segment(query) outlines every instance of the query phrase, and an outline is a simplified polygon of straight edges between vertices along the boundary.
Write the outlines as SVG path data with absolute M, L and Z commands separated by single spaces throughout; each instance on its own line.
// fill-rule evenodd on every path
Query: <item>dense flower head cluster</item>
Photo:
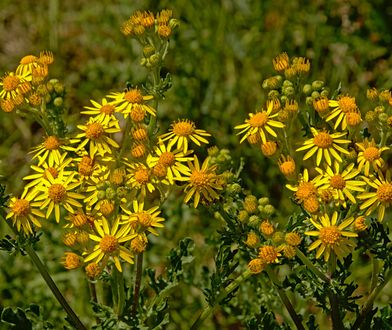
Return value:
M 317 80 L 308 83 L 304 74 L 310 70 L 310 61 L 300 57 L 291 59 L 286 52 L 273 59 L 273 67 L 278 74 L 264 80 L 262 86 L 268 93 L 265 110 L 250 113 L 244 124 L 234 126 L 242 137 L 239 142 L 248 141 L 251 146 L 260 145 L 262 154 L 275 162 L 287 181 L 286 187 L 293 192 L 293 200 L 309 217 L 309 221 L 299 225 L 309 228 L 301 233 L 319 238 L 308 247 L 310 251 L 317 248 L 316 257 L 323 255 L 327 261 L 332 254 L 340 259 L 350 253 L 355 246 L 356 231 L 367 230 L 366 217 L 375 216 L 381 223 L 392 206 L 392 192 L 391 174 L 386 158 L 390 149 L 389 143 L 390 129 L 388 118 L 392 118 L 392 96 L 389 90 L 368 89 L 366 96 L 374 105 L 373 109 L 365 110 L 350 93 L 343 93 L 339 91 L 331 96 L 330 90 L 323 81 Z M 269 232 L 268 223 L 264 222 L 259 225 L 264 236 Z M 292 249 L 285 248 L 279 251 L 291 256 Z M 240 219 L 245 218 L 244 211 L 240 211 Z M 354 214 L 358 220 L 344 215 Z M 302 138 L 290 139 L 294 136 L 302 136 Z M 247 245 L 252 246 L 247 239 Z M 256 268 L 253 264 L 249 266 Z
M 26 183 L 24 191 L 20 197 L 14 197 L 10 200 L 7 218 L 12 220 L 18 230 L 28 235 L 44 224 L 43 219 L 54 220 L 64 227 L 64 244 L 73 251 L 66 252 L 63 262 L 66 269 L 75 269 L 83 266 L 89 278 L 96 278 L 107 265 L 112 264 L 121 272 L 124 262 L 133 263 L 135 254 L 142 253 L 149 243 L 149 234 L 158 236 L 165 219 L 161 215 L 160 204 L 174 188 L 183 190 L 185 203 L 192 201 L 195 208 L 202 203 L 210 203 L 219 198 L 219 192 L 224 184 L 216 164 L 209 164 L 209 157 L 200 162 L 193 149 L 209 143 L 210 133 L 196 127 L 195 123 L 185 118 L 173 122 L 168 132 L 159 135 L 156 123 L 158 101 L 164 95 L 157 88 L 165 89 L 163 81 L 150 90 L 143 86 L 132 86 L 120 92 L 112 92 L 98 100 L 93 100 L 81 110 L 82 122 L 76 126 L 76 131 L 69 133 L 65 130 L 51 130 L 51 117 L 57 124 L 62 125 L 61 112 L 57 109 L 62 105 L 46 97 L 52 92 L 61 93 L 56 80 L 47 85 L 48 67 L 53 61 L 53 53 L 43 51 L 39 57 L 28 55 L 23 58 L 15 72 L 5 73 L 0 84 L 0 105 L 7 113 L 18 107 L 38 120 L 46 132 L 41 143 L 32 150 L 32 173 L 24 177 Z M 143 53 L 151 63 L 157 54 L 167 50 L 170 34 L 178 24 L 169 10 L 163 10 L 156 15 L 149 12 L 136 11 L 123 26 L 123 33 L 136 38 L 143 47 Z M 157 33 L 160 38 L 146 39 L 148 33 Z M 154 61 L 155 70 L 159 70 L 159 61 Z M 50 113 L 52 106 L 57 110 Z

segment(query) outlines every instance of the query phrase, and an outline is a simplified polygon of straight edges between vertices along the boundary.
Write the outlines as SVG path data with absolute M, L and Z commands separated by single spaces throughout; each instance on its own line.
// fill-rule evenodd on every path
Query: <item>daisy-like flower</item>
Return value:
M 44 142 L 33 148 L 33 149 L 30 153 L 34 153 L 33 159 L 40 157 L 39 158 L 38 166 L 41 166 L 47 160 L 50 166 L 54 166 L 52 164 L 61 164 L 62 154 L 67 151 L 74 151 L 74 148 L 67 146 L 67 141 L 56 136 L 52 135 L 53 136 L 47 136 L 44 140 Z M 76 140 L 70 140 L 69 143 L 74 143 Z
M 332 120 L 332 119 L 336 118 L 334 127 L 335 131 L 341 123 L 342 130 L 345 130 L 347 127 L 347 113 L 357 112 L 357 106 L 354 97 L 346 96 L 342 96 L 335 100 L 329 100 L 329 106 L 333 109 L 329 115 L 325 119 L 327 122 Z
M 317 230 L 304 232 L 306 235 L 318 237 L 319 238 L 309 246 L 308 250 L 311 251 L 317 248 L 316 257 L 317 258 L 324 254 L 324 260 L 328 261 L 333 252 L 339 260 L 350 254 L 356 244 L 348 238 L 353 238 L 358 236 L 357 233 L 350 231 L 344 230 L 353 223 L 354 217 L 347 218 L 338 225 L 338 213 L 335 211 L 331 217 L 326 213 L 318 217 L 311 218 L 309 219 L 311 223 Z
M 102 164 L 96 158 L 92 158 L 86 154 L 82 156 L 74 159 L 77 167 L 78 177 L 78 181 L 84 182 L 90 180 L 97 185 L 103 175 L 106 179 L 108 176 L 108 169 L 106 165 Z
M 371 165 L 373 169 L 376 172 L 383 167 L 384 161 L 381 157 L 381 153 L 386 150 L 389 150 L 389 148 L 385 146 L 380 148 L 378 148 L 373 138 L 370 142 L 366 139 L 361 143 L 356 143 L 356 146 L 361 150 L 358 154 L 357 163 L 358 161 L 358 169 L 361 171 L 363 168 L 365 176 L 369 176 L 370 170 Z
M 134 89 L 129 89 L 123 92 L 115 92 L 108 96 L 109 98 L 113 99 L 113 103 L 115 104 L 118 111 L 124 114 L 124 117 L 126 117 L 135 109 L 142 110 L 143 112 L 147 112 L 153 116 L 156 116 L 156 110 L 151 106 L 146 104 L 146 101 L 153 99 L 153 95 L 143 95 L 141 91 L 137 88 L 132 88 Z
M 384 177 L 382 172 L 378 170 L 378 177 L 364 178 L 368 185 L 376 190 L 371 192 L 367 192 L 360 194 L 357 198 L 361 200 L 367 200 L 360 206 L 360 210 L 368 209 L 367 210 L 365 215 L 369 215 L 378 209 L 378 219 L 381 223 L 384 217 L 386 208 L 389 208 L 392 204 L 392 190 L 391 173 L 389 170 Z
M 160 138 L 163 142 L 169 140 L 168 147 L 170 147 L 176 144 L 177 149 L 181 149 L 186 154 L 188 150 L 188 142 L 191 141 L 199 146 L 203 143 L 209 144 L 206 138 L 212 135 L 204 130 L 196 128 L 195 124 L 191 121 L 187 119 L 183 119 L 178 121 L 171 124 L 171 128 L 168 133 L 161 135 Z
M 31 91 L 31 77 L 25 74 L 18 74 L 13 72 L 9 72 L 3 76 L 0 80 L 0 98 L 4 100 L 16 100 L 22 96 L 22 103 L 24 100 L 23 95 Z
M 216 191 L 222 189 L 221 185 L 219 181 L 219 177 L 216 173 L 216 165 L 209 166 L 209 157 L 206 158 L 201 167 L 198 159 L 196 155 L 194 157 L 194 162 L 189 162 L 190 174 L 176 179 L 180 181 L 184 181 L 188 182 L 184 190 L 186 194 L 184 200 L 185 203 L 188 203 L 191 198 L 194 197 L 194 202 L 193 204 L 196 209 L 199 203 L 201 198 L 208 202 L 209 202 L 220 197 Z
M 16 70 L 16 73 L 20 75 L 31 75 L 33 69 L 41 65 L 40 64 L 38 61 L 38 57 L 33 55 L 26 55 L 20 60 L 20 64 L 18 66 Z
M 160 211 L 158 206 L 153 207 L 147 210 L 144 210 L 144 202 L 139 202 L 135 199 L 132 204 L 133 208 L 133 212 L 123 208 L 123 210 L 125 213 L 122 217 L 123 222 L 129 224 L 138 234 L 143 233 L 147 231 L 151 233 L 156 236 L 158 236 L 158 232 L 154 228 L 161 228 L 165 226 L 161 223 L 166 219 L 159 217 Z
M 85 139 L 78 145 L 77 150 L 80 150 L 88 144 L 89 148 L 89 154 L 92 159 L 96 154 L 102 156 L 112 153 L 112 148 L 120 148 L 116 141 L 115 141 L 107 135 L 115 133 L 120 131 L 119 125 L 117 120 L 113 120 L 105 122 L 103 122 L 94 118 L 90 118 L 86 125 L 78 125 L 77 127 L 84 132 L 77 135 L 76 139 L 84 138 Z
M 68 154 L 64 153 L 60 157 L 59 163 L 55 163 L 54 158 L 49 158 L 48 162 L 41 160 L 41 157 L 38 157 L 39 166 L 33 165 L 30 166 L 36 173 L 25 176 L 22 180 L 31 180 L 25 187 L 24 189 L 28 189 L 37 185 L 43 180 L 41 179 L 47 179 L 47 173 L 49 172 L 54 179 L 57 178 L 60 171 L 63 171 L 65 176 L 70 175 L 72 171 L 67 171 L 66 169 L 70 164 L 72 162 L 72 158 L 66 158 Z
M 130 184 L 131 188 L 135 189 L 140 192 L 140 198 L 142 199 L 146 196 L 147 192 L 153 192 L 155 189 L 155 181 L 151 171 L 152 170 L 142 163 L 126 163 L 127 167 L 128 167 L 127 172 L 128 172 L 127 179 L 128 184 Z
M 340 139 L 347 134 L 345 132 L 329 134 L 328 132 L 324 131 L 319 132 L 314 128 L 312 126 L 311 131 L 314 137 L 305 141 L 303 146 L 295 150 L 298 151 L 308 150 L 302 159 L 305 160 L 313 156 L 317 152 L 316 164 L 319 166 L 323 157 L 324 157 L 328 165 L 332 166 L 331 156 L 338 161 L 342 163 L 342 159 L 338 153 L 339 152 L 343 154 L 349 154 L 349 151 L 338 145 L 341 144 L 346 144 L 351 142 L 350 140 Z
M 352 193 L 354 191 L 359 192 L 363 192 L 364 190 L 363 186 L 367 184 L 363 181 L 353 179 L 361 172 L 357 169 L 354 169 L 354 164 L 352 163 L 347 166 L 342 172 L 340 166 L 340 165 L 341 164 L 335 161 L 333 167 L 327 166 L 325 171 L 317 167 L 316 170 L 320 175 L 314 179 L 320 185 L 319 190 L 327 190 L 332 193 L 333 197 L 337 204 L 342 204 L 344 208 L 347 206 L 346 201 L 346 197 L 354 204 L 356 204 L 356 200 Z
M 104 97 L 101 102 L 102 103 L 99 103 L 93 100 L 90 100 L 91 104 L 92 102 L 93 107 L 89 106 L 85 106 L 84 108 L 89 110 L 87 110 L 81 111 L 82 114 L 86 114 L 88 115 L 95 116 L 96 120 L 105 123 L 116 120 L 114 113 L 118 111 L 114 102 L 108 102 Z
M 241 143 L 248 138 L 248 136 L 255 134 L 259 134 L 263 143 L 267 142 L 267 133 L 274 137 L 278 137 L 276 133 L 272 127 L 279 128 L 285 127 L 284 123 L 271 119 L 278 116 L 278 113 L 272 114 L 273 108 L 274 103 L 269 101 L 267 109 L 259 112 L 249 114 L 249 119 L 247 119 L 245 124 L 238 125 L 233 128 L 241 130 L 237 135 L 244 134 L 239 143 Z
M 112 259 L 118 271 L 122 272 L 122 268 L 120 260 L 121 259 L 133 265 L 133 254 L 130 250 L 123 246 L 123 244 L 128 242 L 138 235 L 130 233 L 131 227 L 127 225 L 120 225 L 120 218 L 117 217 L 110 229 L 108 221 L 104 218 L 100 221 L 93 222 L 96 234 L 90 234 L 89 236 L 91 240 L 97 242 L 92 251 L 84 253 L 85 257 L 83 261 L 88 262 L 93 261 L 98 264 L 102 261 L 102 265 L 106 265 L 109 259 Z
M 308 199 L 312 197 L 317 197 L 318 191 L 317 187 L 321 184 L 314 179 L 310 181 L 309 178 L 309 174 L 307 169 L 305 168 L 303 173 L 300 177 L 297 185 L 286 184 L 286 187 L 290 190 L 294 192 L 295 192 L 295 198 L 297 202 L 301 203 Z
M 62 206 L 69 212 L 74 213 L 73 207 L 83 207 L 76 199 L 83 199 L 84 196 L 72 191 L 81 183 L 77 182 L 72 184 L 75 172 L 67 177 L 65 176 L 63 171 L 60 171 L 57 178 L 53 178 L 50 172 L 47 172 L 47 178 L 41 180 L 41 184 L 36 187 L 39 192 L 37 197 L 35 197 L 35 201 L 40 201 L 40 208 L 42 209 L 46 208 L 46 218 L 48 219 L 52 213 L 54 208 L 55 214 L 55 218 L 58 223 L 60 220 L 60 206 Z
M 40 203 L 32 202 L 36 194 L 36 191 L 32 191 L 28 192 L 26 188 L 20 198 L 12 197 L 9 203 L 10 210 L 7 215 L 5 219 L 12 219 L 13 224 L 17 229 L 19 231 L 23 230 L 24 233 L 28 235 L 33 233 L 32 227 L 31 223 L 38 227 L 41 227 L 41 224 L 38 218 L 44 218 L 45 216 L 39 209 Z
M 189 157 L 190 152 L 185 153 L 181 150 L 176 150 L 172 151 L 172 145 L 168 146 L 161 142 L 155 149 L 156 156 L 150 155 L 147 159 L 147 163 L 150 168 L 152 168 L 159 164 L 165 168 L 167 172 L 166 177 L 172 185 L 174 182 L 174 178 L 179 177 L 183 174 L 189 174 L 190 170 L 188 166 L 181 163 L 187 162 L 193 159 L 193 157 Z

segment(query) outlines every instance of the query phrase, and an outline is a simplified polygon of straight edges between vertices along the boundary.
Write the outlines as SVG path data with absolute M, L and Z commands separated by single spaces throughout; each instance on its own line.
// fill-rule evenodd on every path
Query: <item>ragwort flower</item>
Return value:
M 278 113 L 272 114 L 273 106 L 273 102 L 269 102 L 267 109 L 259 112 L 249 114 L 250 119 L 247 119 L 245 124 L 238 125 L 233 128 L 242 130 L 236 135 L 244 134 L 239 143 L 241 143 L 248 138 L 248 136 L 255 134 L 259 134 L 263 143 L 267 142 L 267 133 L 274 137 L 278 137 L 272 127 L 279 128 L 285 127 L 284 123 L 271 119 L 278 116 Z
M 346 96 L 341 96 L 336 100 L 329 100 L 329 106 L 333 108 L 330 114 L 326 118 L 326 122 L 330 121 L 335 118 L 336 118 L 334 129 L 337 129 L 341 123 L 342 130 L 345 130 L 347 127 L 347 115 L 350 113 L 357 112 L 357 106 L 354 97 Z
M 120 262 L 120 258 L 133 265 L 133 253 L 121 244 L 131 241 L 137 235 L 133 233 L 130 233 L 131 227 L 127 225 L 120 225 L 118 217 L 114 222 L 111 229 L 108 222 L 104 217 L 101 221 L 94 222 L 94 227 L 97 234 L 90 234 L 89 236 L 91 240 L 97 242 L 92 251 L 83 253 L 86 255 L 84 261 L 87 262 L 93 261 L 98 264 L 101 260 L 105 266 L 110 258 L 113 260 L 118 271 L 122 272 L 122 267 Z
M 38 227 L 41 227 L 41 223 L 39 222 L 38 217 L 43 218 L 46 216 L 39 210 L 40 203 L 32 203 L 33 200 L 36 194 L 36 191 L 29 191 L 25 189 L 20 198 L 12 197 L 9 203 L 10 210 L 7 215 L 6 220 L 11 218 L 14 225 L 19 232 L 22 229 L 25 234 L 32 234 L 33 232 L 31 224 L 33 224 Z
M 318 239 L 311 244 L 308 249 L 311 251 L 317 248 L 316 257 L 317 258 L 324 254 L 324 260 L 328 261 L 333 252 L 339 260 L 351 253 L 356 244 L 348 238 L 353 238 L 358 236 L 358 234 L 351 231 L 344 230 L 353 223 L 354 217 L 347 218 L 338 225 L 338 213 L 335 211 L 331 217 L 326 213 L 318 217 L 311 218 L 309 219 L 311 223 L 317 230 L 309 231 L 305 232 L 306 235 L 318 237 Z
M 304 154 L 303 161 L 313 156 L 317 152 L 316 164 L 319 166 L 323 157 L 324 157 L 328 165 L 332 166 L 331 156 L 337 160 L 337 161 L 342 162 L 342 159 L 338 153 L 349 154 L 349 151 L 338 145 L 341 144 L 346 144 L 352 141 L 340 138 L 347 134 L 345 132 L 329 134 L 328 132 L 324 131 L 320 132 L 312 127 L 311 131 L 314 137 L 305 141 L 303 146 L 295 150 L 300 151 L 311 149 Z
M 145 102 L 154 98 L 152 95 L 143 95 L 141 91 L 137 88 L 132 88 L 134 89 L 129 89 L 123 92 L 115 92 L 108 96 L 108 97 L 113 99 L 113 103 L 117 105 L 116 106 L 118 111 L 124 114 L 124 117 L 126 117 L 135 109 L 142 110 L 143 112 L 147 112 L 153 116 L 156 116 L 156 110 L 152 107 L 146 104 Z
M 118 112 L 118 111 L 115 103 L 107 101 L 104 97 L 101 102 L 102 103 L 99 103 L 93 100 L 90 100 L 91 104 L 92 102 L 93 107 L 89 106 L 85 106 L 84 108 L 89 110 L 86 110 L 80 112 L 83 114 L 85 114 L 93 116 L 99 121 L 106 123 L 110 121 L 117 120 L 113 113 Z
M 384 161 L 381 157 L 381 153 L 386 150 L 390 150 L 386 146 L 378 148 L 373 138 L 370 142 L 366 139 L 361 143 L 356 143 L 356 146 L 361 150 L 358 154 L 357 163 L 358 161 L 358 171 L 364 169 L 365 176 L 369 176 L 370 170 L 371 165 L 373 169 L 376 172 L 383 167 Z
M 365 215 L 369 215 L 378 209 L 378 219 L 381 223 L 384 217 L 386 208 L 389 208 L 392 204 L 392 190 L 391 173 L 389 170 L 384 177 L 382 172 L 378 170 L 378 177 L 364 178 L 368 185 L 377 191 L 361 193 L 357 198 L 361 200 L 367 200 L 360 206 L 360 210 L 368 209 L 367 210 Z

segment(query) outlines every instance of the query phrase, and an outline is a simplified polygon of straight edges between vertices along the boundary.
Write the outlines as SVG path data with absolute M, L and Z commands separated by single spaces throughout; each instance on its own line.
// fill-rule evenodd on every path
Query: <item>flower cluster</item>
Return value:
M 356 245 L 352 239 L 358 235 L 348 227 L 354 226 L 352 230 L 358 231 L 366 229 L 365 217 L 377 214 L 378 221 L 382 221 L 392 202 L 392 190 L 391 173 L 384 156 L 389 152 L 388 140 L 392 119 L 392 99 L 391 92 L 387 90 L 379 92 L 374 88 L 367 90 L 367 98 L 375 104 L 374 110 L 366 111 L 358 106 L 355 97 L 345 93 L 338 94 L 336 98 L 329 98 L 330 91 L 323 81 L 305 82 L 303 74 L 310 70 L 310 61 L 299 57 L 291 60 L 287 54 L 283 52 L 273 60 L 273 67 L 279 74 L 266 79 L 261 86 L 268 91 L 267 110 L 251 113 L 245 123 L 235 127 L 242 136 L 240 142 L 247 140 L 251 145 L 260 144 L 262 153 L 277 162 L 280 171 L 288 181 L 286 187 L 293 192 L 293 199 L 308 215 L 308 222 L 299 225 L 309 228 L 302 233 L 311 236 L 319 236 L 309 247 L 309 251 L 318 248 L 316 257 L 323 255 L 327 261 L 332 253 L 339 258 L 346 256 Z M 303 139 L 290 140 L 291 137 L 303 135 Z M 261 261 L 252 261 L 251 269 Z

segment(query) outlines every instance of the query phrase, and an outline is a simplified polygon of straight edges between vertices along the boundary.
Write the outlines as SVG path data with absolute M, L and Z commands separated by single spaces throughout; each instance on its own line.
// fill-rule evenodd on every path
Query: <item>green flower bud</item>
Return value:
M 253 215 L 249 217 L 249 225 L 253 226 L 257 226 L 260 222 L 261 220 L 257 215 Z
M 365 115 L 365 120 L 368 122 L 373 122 L 377 117 L 376 118 L 377 114 L 373 111 L 368 111 Z
M 269 204 L 269 198 L 267 197 L 262 197 L 258 199 L 258 204 L 262 206 L 264 206 L 268 204 Z
M 230 194 L 235 194 L 240 193 L 242 189 L 240 185 L 237 183 L 232 183 L 234 184 L 229 184 L 227 187 L 227 192 Z
M 63 104 L 63 98 L 61 97 L 56 97 L 53 102 L 53 104 L 57 107 L 61 107 Z
M 282 95 L 280 99 L 281 103 L 281 104 L 285 104 L 288 99 L 289 98 L 285 95 Z
M 311 93 L 311 97 L 314 99 L 316 99 L 320 97 L 320 93 L 316 91 L 314 91 Z
M 312 84 L 312 88 L 317 91 L 320 91 L 323 86 L 324 88 L 324 83 L 325 85 L 324 81 L 316 80 L 317 81 L 313 81 Z
M 269 216 L 273 215 L 273 214 L 275 211 L 275 209 L 273 205 L 267 204 L 268 205 L 264 206 L 264 214 L 269 217 Z
M 284 95 L 289 96 L 294 95 L 295 93 L 295 89 L 293 87 L 289 86 L 287 87 L 282 90 Z
M 107 188 L 105 192 L 106 194 L 107 199 L 112 200 L 116 197 L 116 191 L 112 188 L 108 187 L 110 188 Z
M 375 106 L 374 112 L 379 114 L 384 112 L 385 111 L 385 107 L 381 105 L 376 107 Z
M 271 90 L 270 92 L 269 90 L 268 97 L 269 99 L 278 98 L 280 95 L 279 91 L 275 90 Z
M 378 119 L 380 120 L 380 122 L 386 123 L 388 119 L 388 115 L 385 113 L 381 113 L 378 115 Z
M 242 222 L 246 222 L 248 220 L 249 216 L 248 212 L 245 210 L 241 210 L 240 212 L 239 210 L 238 219 Z
M 55 92 L 58 94 L 62 94 L 64 91 L 64 85 L 62 83 L 58 82 L 53 85 L 54 87 Z
M 293 85 L 293 83 L 292 82 L 288 80 L 284 80 L 283 83 L 283 87 L 292 87 Z
M 324 88 L 320 93 L 320 94 L 322 97 L 326 97 L 328 98 L 330 92 L 328 88 Z
M 101 190 L 102 191 L 98 191 L 97 196 L 98 200 L 102 200 L 107 198 L 106 197 L 105 191 Z
M 154 66 L 158 65 L 161 60 L 161 56 L 159 54 L 155 54 L 149 57 L 149 61 L 152 66 Z
M 119 198 L 122 198 L 126 196 L 128 192 L 126 188 L 124 187 L 119 187 L 116 189 L 116 193 Z
M 48 103 L 51 101 L 51 96 L 49 94 L 45 95 L 44 99 L 45 97 L 45 102 Z
M 143 49 L 143 54 L 145 57 L 149 57 L 154 54 L 156 50 L 154 46 L 150 45 L 146 45 Z
M 305 84 L 303 87 L 303 93 L 307 95 L 310 95 L 311 94 L 313 90 L 311 85 L 309 84 Z

